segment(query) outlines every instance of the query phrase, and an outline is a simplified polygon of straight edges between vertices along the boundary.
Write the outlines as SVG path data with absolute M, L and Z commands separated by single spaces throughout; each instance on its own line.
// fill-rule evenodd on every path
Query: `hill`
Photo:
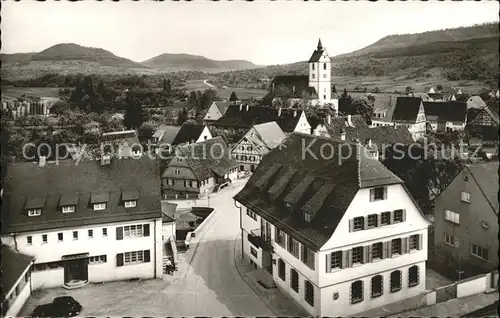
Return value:
M 164 71 L 170 71 L 193 70 L 209 72 L 217 72 L 228 70 L 238 70 L 254 68 L 260 67 L 249 61 L 243 60 L 232 60 L 222 61 L 212 60 L 202 56 L 183 54 L 174 54 L 164 53 L 140 63 L 146 66 Z

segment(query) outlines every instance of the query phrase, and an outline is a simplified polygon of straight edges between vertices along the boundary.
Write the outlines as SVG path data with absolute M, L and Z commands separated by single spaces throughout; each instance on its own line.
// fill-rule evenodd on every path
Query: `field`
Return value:
M 227 87 L 229 88 L 216 89 L 219 97 L 225 98 L 229 98 L 232 92 L 234 91 L 238 98 L 241 99 L 255 98 L 256 99 L 264 97 L 267 93 L 267 90 L 255 89 L 251 89 L 235 87 Z M 205 84 L 204 80 L 188 80 L 185 87 L 189 91 L 198 90 L 203 91 L 211 87 L 209 85 Z
M 34 97 L 38 97 L 59 98 L 59 90 L 64 88 L 44 87 L 21 87 L 5 86 L 1 86 L 2 94 L 2 98 L 18 98 L 24 95 Z

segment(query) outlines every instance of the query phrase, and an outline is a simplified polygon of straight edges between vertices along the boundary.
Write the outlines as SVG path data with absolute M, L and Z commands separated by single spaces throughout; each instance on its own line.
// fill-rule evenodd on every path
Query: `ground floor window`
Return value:
M 401 290 L 401 271 L 399 270 L 395 270 L 397 271 L 393 271 L 390 275 L 390 291 L 392 292 L 396 292 L 400 290 Z
M 358 303 L 363 301 L 363 281 L 359 280 L 354 282 L 351 285 L 351 304 L 353 304 Z
M 410 267 L 408 272 L 409 274 L 408 280 L 409 282 L 409 287 L 415 286 L 419 284 L 419 270 L 418 266 L 415 265 Z
M 34 264 L 33 269 L 33 271 L 40 271 L 54 269 L 60 268 L 64 266 L 64 263 L 61 261 L 57 261 L 59 262 L 54 262 L 44 263 Z
M 278 262 L 278 275 L 284 282 L 286 279 L 286 266 L 283 260 L 281 259 L 279 259 Z
M 258 256 L 257 250 L 252 247 L 250 247 L 250 252 L 253 257 L 257 258 Z
M 296 292 L 300 291 L 299 290 L 299 277 L 297 272 L 295 269 L 291 269 L 290 272 L 290 285 L 292 289 Z
M 381 296 L 383 293 L 383 279 L 382 275 L 377 275 L 371 278 L 371 297 L 374 298 Z
M 106 263 L 107 259 L 107 256 L 105 255 L 101 255 L 97 256 L 93 256 L 89 257 L 89 264 L 95 264 L 102 263 Z
M 314 288 L 311 282 L 307 280 L 304 283 L 305 291 L 304 298 L 305 300 L 309 305 L 314 306 Z
M 117 257 L 117 266 L 131 265 L 150 262 L 150 250 L 143 250 L 139 251 L 135 251 L 122 253 L 117 254 L 116 259 Z

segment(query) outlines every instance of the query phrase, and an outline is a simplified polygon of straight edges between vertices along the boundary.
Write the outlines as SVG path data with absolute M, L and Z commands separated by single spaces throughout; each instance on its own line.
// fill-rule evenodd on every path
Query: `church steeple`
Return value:
M 323 50 L 323 45 L 322 47 L 321 39 L 319 39 L 317 49 L 319 51 Z

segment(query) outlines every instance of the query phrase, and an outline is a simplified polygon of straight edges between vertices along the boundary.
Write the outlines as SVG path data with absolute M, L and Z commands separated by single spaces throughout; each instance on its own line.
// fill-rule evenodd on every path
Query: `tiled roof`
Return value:
M 283 132 L 287 132 L 288 133 L 293 132 L 298 123 L 301 116 L 304 110 L 298 109 L 286 108 L 282 108 L 281 110 L 281 114 L 278 116 L 276 121 L 279 126 L 282 130 Z
M 309 60 L 309 63 L 314 62 L 318 62 L 323 54 L 325 50 L 324 49 L 321 43 L 321 40 L 319 40 L 318 45 L 316 49 L 311 56 Z
M 176 145 L 195 142 L 199 138 L 205 127 L 204 125 L 195 124 L 189 123 L 184 123 L 181 127 L 172 143 L 172 145 Z
M 419 111 L 420 106 L 422 102 L 421 97 L 410 97 L 404 96 L 406 97 L 398 97 L 392 117 L 392 121 L 398 121 L 415 122 Z
M 488 116 L 489 114 L 495 124 L 498 126 L 500 124 L 500 120 L 499 115 L 488 106 L 484 107 L 483 110 L 487 112 Z
M 423 102 L 426 117 L 431 118 L 437 118 L 437 122 L 465 122 L 467 113 L 467 103 L 461 102 L 451 101 L 453 102 Z
M 373 159 L 367 159 L 365 153 L 357 155 L 363 148 L 354 143 L 334 141 L 332 139 L 297 133 L 293 133 L 286 140 L 283 148 L 276 148 L 264 157 L 254 173 L 245 186 L 234 198 L 239 202 L 251 209 L 310 248 L 316 251 L 330 238 L 361 185 L 375 186 L 402 182 L 379 162 Z M 302 210 L 310 211 L 315 215 L 310 223 L 305 222 Z M 334 148 L 334 156 L 327 156 L 324 150 Z M 285 201 L 293 206 L 291 212 L 285 208 Z M 275 199 L 271 201 L 271 191 L 275 195 Z M 323 149 L 324 158 L 319 149 Z M 308 148 L 311 153 L 303 149 Z
M 260 137 L 260 141 L 269 149 L 272 149 L 282 142 L 286 137 L 279 125 L 275 122 L 268 122 L 270 123 L 265 123 L 253 126 Z
M 479 96 L 478 95 L 474 95 L 474 96 L 469 97 L 467 101 L 467 106 L 470 110 L 470 108 L 475 108 L 480 109 L 486 106 L 486 104 L 484 100 Z
M 222 116 L 223 115 L 224 115 L 230 105 L 234 103 L 230 102 L 215 101 L 214 103 L 218 109 Z
M 173 145 L 173 143 L 175 139 L 181 128 L 181 126 L 166 125 L 161 129 L 164 129 L 164 133 L 160 141 L 160 143 L 171 145 Z
M 3 197 L 2 216 L 2 233 L 11 233 L 51 229 L 144 219 L 149 218 L 160 217 L 160 186 L 159 169 L 157 161 L 146 158 L 130 159 L 112 160 L 110 164 L 105 166 L 100 165 L 100 161 L 83 161 L 76 165 L 74 161 L 60 161 L 58 165 L 49 162 L 42 167 L 35 163 L 17 163 L 8 165 Z M 26 202 L 34 194 L 45 199 L 41 216 L 28 216 L 26 210 Z M 139 198 L 136 207 L 125 208 L 122 199 L 122 190 L 134 190 L 139 192 Z M 75 212 L 69 213 L 61 213 L 60 199 L 77 195 L 78 199 Z M 90 203 L 94 194 L 101 198 L 97 201 L 108 200 L 106 209 L 102 211 L 94 211 Z
M 269 87 L 276 89 L 278 86 L 283 85 L 287 87 L 291 92 L 293 97 L 301 98 L 304 91 L 311 95 L 315 94 L 316 92 L 314 88 L 309 86 L 309 75 L 279 75 L 274 78 L 271 82 Z
M 467 168 L 470 172 L 482 192 L 487 200 L 494 210 L 496 214 L 498 214 L 499 208 L 498 194 L 499 186 L 499 162 L 494 162 L 492 163 L 487 163 L 472 165 L 468 165 Z
M 2 301 L 4 300 L 6 295 L 14 286 L 17 280 L 21 278 L 22 273 L 29 267 L 31 263 L 34 259 L 34 257 L 17 252 L 8 246 L 2 244 L 1 251 L 2 255 L 1 260 L 1 286 L 2 284 L 1 293 L 1 297 Z

